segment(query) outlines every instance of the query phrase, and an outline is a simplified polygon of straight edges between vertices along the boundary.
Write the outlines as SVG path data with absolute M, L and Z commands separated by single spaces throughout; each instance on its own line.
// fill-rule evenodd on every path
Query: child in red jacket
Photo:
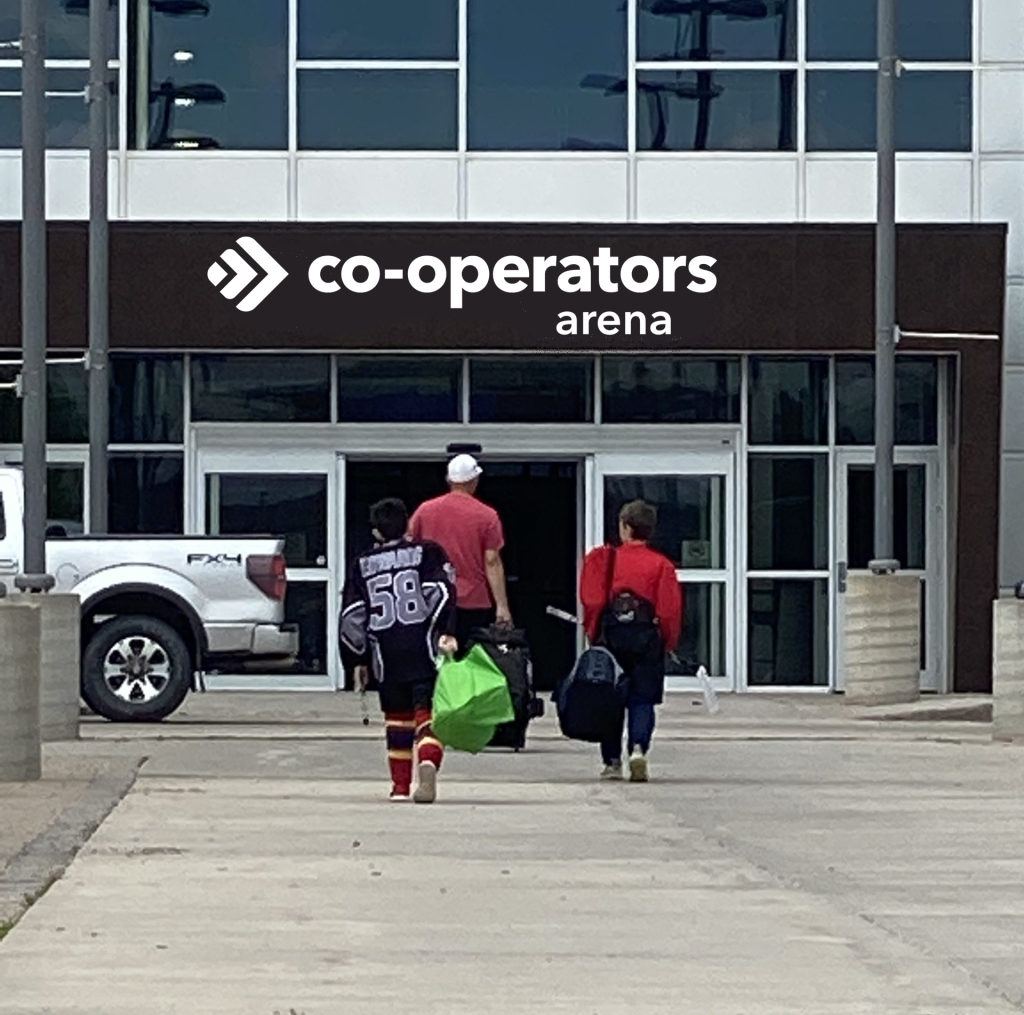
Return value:
M 639 499 L 623 506 L 619 519 L 620 547 L 602 546 L 587 554 L 582 568 L 580 598 L 583 605 L 585 630 L 591 642 L 608 646 L 628 677 L 628 693 L 623 719 L 628 715 L 628 741 L 630 780 L 636 782 L 649 781 L 648 755 L 655 725 L 655 706 L 663 702 L 666 654 L 677 646 L 682 627 L 682 594 L 673 562 L 647 545 L 656 530 L 657 512 L 653 506 Z M 601 745 L 604 779 L 623 778 L 621 735 Z M 624 611 L 629 612 L 630 624 L 619 623 Z

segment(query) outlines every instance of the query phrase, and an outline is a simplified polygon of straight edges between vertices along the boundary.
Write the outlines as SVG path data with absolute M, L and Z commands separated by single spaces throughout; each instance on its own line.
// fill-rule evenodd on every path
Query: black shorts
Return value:
M 381 708 L 384 713 L 405 713 L 423 710 L 431 710 L 435 680 L 412 682 L 386 682 L 378 686 Z

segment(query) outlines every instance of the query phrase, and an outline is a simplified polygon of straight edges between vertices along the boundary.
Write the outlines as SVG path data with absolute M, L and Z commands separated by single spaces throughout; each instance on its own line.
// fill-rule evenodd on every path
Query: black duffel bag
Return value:
M 623 670 L 609 650 L 599 645 L 587 650 L 581 655 L 572 671 L 555 690 L 554 696 L 561 732 L 567 737 L 574 740 L 597 743 L 621 737 L 622 715 L 626 694 L 627 682 Z

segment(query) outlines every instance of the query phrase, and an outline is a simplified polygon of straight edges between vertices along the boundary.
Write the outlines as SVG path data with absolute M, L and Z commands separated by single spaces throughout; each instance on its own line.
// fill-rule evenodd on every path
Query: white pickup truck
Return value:
M 177 709 L 205 669 L 286 664 L 298 654 L 298 627 L 283 623 L 286 584 L 283 540 L 271 537 L 146 537 L 87 537 L 49 538 L 46 545 L 47 572 L 56 578 L 55 591 L 79 594 L 82 610 L 82 697 L 94 712 L 114 721 L 154 721 L 162 719 Z M 11 594 L 23 560 L 23 478 L 20 468 L 0 468 L 0 581 Z

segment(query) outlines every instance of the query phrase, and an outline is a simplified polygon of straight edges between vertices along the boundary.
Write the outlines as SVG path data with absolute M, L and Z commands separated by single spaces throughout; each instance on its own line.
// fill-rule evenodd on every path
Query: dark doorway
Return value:
M 477 495 L 499 512 L 505 532 L 506 546 L 503 553 L 512 613 L 516 624 L 526 629 L 534 662 L 535 682 L 539 690 L 549 690 L 570 670 L 576 654 L 576 632 L 570 625 L 547 616 L 546 608 L 549 604 L 574 613 L 577 607 L 576 583 L 579 546 L 578 521 L 578 465 L 574 462 L 522 462 L 488 461 L 481 459 L 485 472 Z M 387 495 L 402 497 L 412 512 L 422 501 L 445 492 L 444 463 L 440 461 L 351 461 L 347 463 L 345 499 L 346 537 L 346 561 L 371 544 L 368 522 L 369 506 Z

